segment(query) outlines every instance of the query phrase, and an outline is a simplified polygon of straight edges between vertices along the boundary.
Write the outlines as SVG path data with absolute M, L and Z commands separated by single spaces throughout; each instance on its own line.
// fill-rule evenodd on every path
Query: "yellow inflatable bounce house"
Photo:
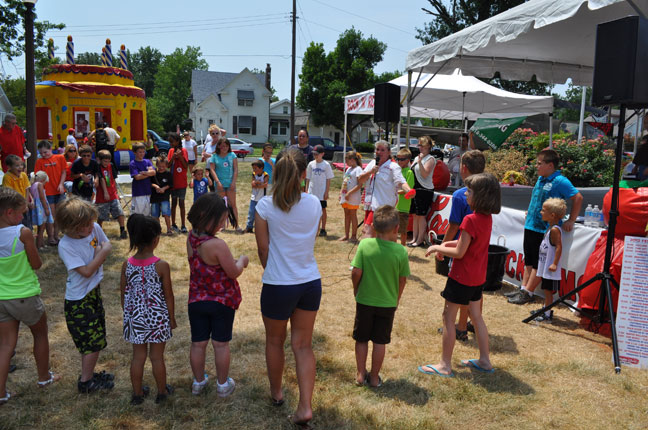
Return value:
M 124 49 L 122 44 L 121 67 L 112 67 L 112 54 L 108 64 L 109 39 L 102 55 L 103 66 L 74 64 L 72 37 L 68 37 L 67 64 L 51 65 L 43 71 L 43 81 L 36 84 L 36 124 L 38 140 L 52 140 L 55 148 L 64 145 L 70 129 L 74 129 L 75 136 L 80 143 L 101 122 L 105 122 L 115 129 L 120 136 L 120 140 L 116 144 L 115 159 L 116 165 L 127 165 L 132 156 L 131 149 L 133 143 L 146 141 L 147 128 L 146 119 L 146 98 L 144 90 L 134 85 L 133 75 L 127 68 Z

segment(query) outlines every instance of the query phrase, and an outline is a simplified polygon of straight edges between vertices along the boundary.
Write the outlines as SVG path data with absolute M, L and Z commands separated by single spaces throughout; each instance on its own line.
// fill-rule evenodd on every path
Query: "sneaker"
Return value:
M 327 235 L 327 233 L 325 229 L 321 229 L 319 233 L 319 236 L 322 237 L 326 237 Z
M 209 379 L 207 372 L 204 375 L 204 380 L 198 383 L 194 377 L 192 385 L 192 390 L 191 390 L 193 395 L 199 395 L 208 383 Z
M 514 304 L 525 304 L 533 301 L 534 299 L 533 295 L 523 291 L 522 290 L 519 294 L 509 299 L 508 302 Z
M 162 403 L 166 401 L 168 397 L 174 393 L 174 387 L 168 384 L 166 384 L 166 389 L 167 393 L 163 394 L 158 393 L 157 397 L 156 395 L 155 403 L 158 404 Z
M 87 394 L 100 390 L 111 390 L 114 386 L 114 382 L 107 380 L 102 380 L 94 376 L 89 381 L 81 382 L 79 376 L 78 387 L 78 392 Z
M 553 321 L 553 310 L 550 310 L 548 316 L 544 313 L 534 319 L 535 322 L 542 323 L 546 323 L 551 324 Z
M 172 225 L 172 229 L 175 233 L 179 233 L 180 231 L 181 230 L 177 227 L 178 226 L 174 224 Z
M 516 288 L 515 290 L 505 293 L 503 295 L 508 298 L 511 298 L 519 294 L 521 290 L 520 288 Z
M 120 234 L 119 238 L 122 239 L 127 239 L 128 237 L 126 230 L 124 230 L 120 232 Z
M 93 373 L 93 378 L 96 378 L 102 381 L 114 381 L 114 374 L 108 373 L 104 370 L 100 371 L 102 372 L 97 372 Z
M 131 399 L 130 404 L 134 406 L 139 405 L 143 403 L 145 398 L 149 395 L 150 391 L 150 387 L 146 386 L 143 386 L 142 389 L 143 394 L 141 395 L 137 395 L 133 393 Z
M 217 384 L 217 393 L 218 397 L 226 397 L 230 395 L 231 395 L 235 388 L 235 381 L 231 378 L 228 377 L 226 383 L 224 387 L 221 387 L 220 384 Z
M 188 233 L 188 231 L 186 227 L 186 226 L 183 225 L 180 230 L 180 232 L 184 234 Z

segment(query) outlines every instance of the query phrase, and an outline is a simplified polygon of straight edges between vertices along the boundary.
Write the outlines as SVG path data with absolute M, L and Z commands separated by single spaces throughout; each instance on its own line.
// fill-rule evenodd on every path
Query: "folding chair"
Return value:
M 115 181 L 118 194 L 121 201 L 122 207 L 123 210 L 130 209 L 130 205 L 132 198 L 132 193 L 126 194 L 120 185 L 132 184 L 132 179 L 130 175 L 124 174 L 119 174 Z

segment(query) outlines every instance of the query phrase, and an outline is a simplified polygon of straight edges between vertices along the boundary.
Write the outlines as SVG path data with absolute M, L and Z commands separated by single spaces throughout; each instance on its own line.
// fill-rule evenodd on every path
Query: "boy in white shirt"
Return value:
M 308 193 L 316 196 L 321 202 L 322 212 L 319 236 L 326 236 L 326 221 L 327 217 L 326 212 L 327 203 L 331 179 L 334 177 L 332 169 L 329 163 L 323 159 L 324 155 L 324 149 L 322 145 L 316 145 L 312 151 L 314 158 L 308 165 L 306 175 L 305 187 Z

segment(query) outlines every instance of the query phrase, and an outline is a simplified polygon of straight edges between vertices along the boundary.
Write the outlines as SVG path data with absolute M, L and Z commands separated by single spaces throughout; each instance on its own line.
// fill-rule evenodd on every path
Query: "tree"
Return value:
M 159 66 L 155 78 L 154 98 L 151 104 L 155 108 L 151 109 L 162 118 L 162 124 L 165 130 L 175 130 L 176 124 L 183 125 L 188 118 L 189 104 L 187 100 L 191 93 L 191 78 L 192 70 L 208 70 L 208 63 L 202 57 L 200 48 L 189 46 L 183 50 L 179 47 L 172 53 L 164 57 Z
M 423 29 L 417 28 L 417 39 L 421 40 L 423 44 L 428 44 L 475 24 L 523 3 L 523 0 L 427 0 L 431 7 L 430 9 L 422 8 L 424 12 L 432 16 L 433 20 L 425 25 Z M 530 82 L 501 80 L 498 73 L 491 79 L 481 79 L 485 82 L 511 92 L 538 95 L 549 95 L 552 86 L 538 83 L 534 77 Z
M 344 127 L 344 96 L 365 90 L 386 79 L 391 79 L 392 73 L 384 74 L 379 77 L 373 72 L 373 68 L 382 60 L 386 48 L 385 44 L 372 37 L 364 39 L 361 32 L 352 28 L 343 32 L 338 40 L 334 50 L 326 54 L 322 44 L 312 42 L 305 52 L 302 62 L 302 70 L 300 76 L 301 83 L 297 97 L 297 104 L 300 109 L 309 111 L 314 124 L 319 125 L 331 124 L 340 129 Z M 353 119 L 349 129 L 352 130 L 360 123 L 362 119 Z
M 147 97 L 152 97 L 154 93 L 155 83 L 155 76 L 158 71 L 158 68 L 164 57 L 160 51 L 147 45 L 146 47 L 140 47 L 138 51 L 130 56 L 129 60 L 129 67 L 134 76 L 135 85 L 141 88 L 145 91 Z
M 573 85 L 570 81 L 564 97 L 557 94 L 553 94 L 554 98 L 558 98 L 573 103 L 576 109 L 562 108 L 558 108 L 554 110 L 554 117 L 562 121 L 569 122 L 578 122 L 580 118 L 580 108 L 582 97 L 582 87 Z M 591 99 L 592 91 L 592 87 L 586 87 L 586 101 L 588 104 Z
M 4 0 L 0 5 L 0 54 L 4 54 L 10 61 L 15 57 L 18 57 L 24 53 L 24 19 L 26 7 L 22 1 L 18 0 Z M 36 21 L 36 15 L 34 12 L 34 36 L 35 58 L 37 60 L 47 55 L 45 48 L 46 43 L 45 39 L 45 35 L 48 30 L 65 28 L 65 24 L 55 24 L 48 21 Z
M 102 65 L 101 56 L 98 52 L 85 52 L 84 53 L 80 53 L 76 56 L 75 61 L 76 64 L 89 65 L 95 65 L 100 66 Z
M 14 79 L 8 78 L 0 81 L 0 85 L 4 91 L 13 108 L 13 112 L 16 116 L 17 122 L 20 126 L 25 126 L 26 122 L 26 109 L 25 105 L 26 101 L 25 94 L 26 83 L 25 78 L 19 78 Z

